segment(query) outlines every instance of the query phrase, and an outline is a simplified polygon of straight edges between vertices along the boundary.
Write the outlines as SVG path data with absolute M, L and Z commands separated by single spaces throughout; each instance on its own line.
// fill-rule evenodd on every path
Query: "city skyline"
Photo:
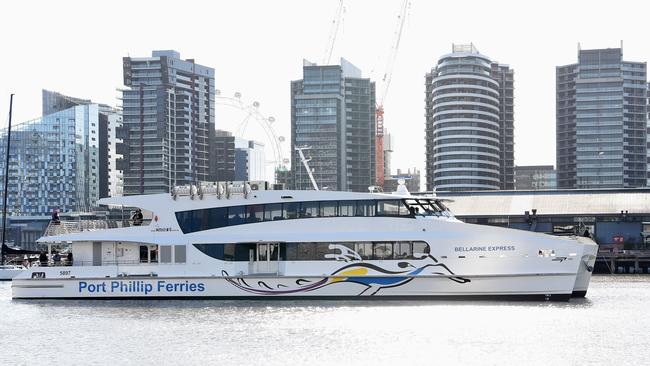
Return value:
M 300 78 L 302 58 L 309 58 L 319 62 L 324 53 L 338 1 L 309 3 L 293 2 L 289 6 L 302 16 L 288 23 L 280 21 L 286 16 L 274 4 L 251 2 L 212 6 L 192 18 L 198 29 L 217 42 L 189 41 L 181 32 L 161 30 L 144 38 L 126 36 L 172 16 L 143 3 L 131 4 L 134 12 L 147 11 L 151 16 L 138 24 L 126 23 L 119 14 L 125 5 L 117 2 L 99 18 L 78 10 L 78 22 L 58 22 L 56 31 L 69 36 L 57 42 L 42 36 L 47 30 L 48 21 L 76 4 L 36 3 L 41 12 L 31 14 L 34 3 L 7 4 L 0 27 L 4 34 L 21 34 L 20 43 L 10 38 L 4 48 L 21 57 L 7 57 L 0 60 L 0 112 L 3 116 L 0 125 L 5 126 L 10 91 L 16 93 L 13 121 L 22 122 L 40 116 L 40 90 L 44 88 L 113 105 L 117 104 L 118 88 L 122 87 L 121 60 L 124 56 L 146 54 L 155 49 L 176 49 L 188 58 L 195 58 L 215 69 L 216 88 L 228 94 L 240 92 L 249 100 L 260 101 L 263 114 L 275 117 L 278 135 L 290 136 L 290 118 L 288 81 Z M 642 15 L 614 8 L 606 14 L 597 11 L 597 4 L 584 9 L 577 4 L 562 3 L 567 12 L 552 13 L 552 4 L 534 6 L 512 2 L 502 4 L 516 11 L 536 12 L 536 17 L 520 17 L 507 24 L 496 24 L 488 19 L 500 8 L 489 4 L 474 3 L 471 7 L 477 11 L 465 14 L 461 6 L 412 1 L 388 96 L 384 102 L 386 128 L 395 135 L 393 167 L 415 166 L 424 172 L 424 119 L 422 111 L 422 76 L 453 43 L 476 43 L 488 57 L 506 62 L 518 72 L 515 90 L 515 165 L 549 164 L 555 162 L 555 66 L 574 63 L 579 41 L 583 48 L 616 48 L 623 38 L 626 58 L 644 61 L 650 59 L 650 52 L 640 37 L 630 37 L 642 28 Z M 401 2 L 396 1 L 377 6 L 368 2 L 346 2 L 343 20 L 331 58 L 345 57 L 362 69 L 363 75 L 377 81 L 380 89 Z M 547 30 L 547 20 L 552 16 L 558 22 L 569 24 L 574 31 L 569 33 Z M 217 107 L 216 128 L 229 129 L 224 120 L 225 112 Z M 432 23 L 432 15 L 445 14 L 464 14 L 460 17 L 441 17 Z M 521 31 L 506 40 L 504 36 L 511 27 Z M 32 15 L 30 23 L 15 22 L 28 14 Z M 372 4 L 373 18 L 365 16 Z M 289 145 L 284 143 L 285 156 L 289 155 Z M 610 27 L 598 27 L 606 19 Z M 570 16 L 580 10 L 581 18 Z M 180 22 L 183 17 L 174 15 L 175 21 Z M 25 81 L 24 72 L 29 72 L 30 78 Z M 254 136 L 245 136 L 252 139 L 265 140 Z M 84 53 L 78 46 L 84 43 Z

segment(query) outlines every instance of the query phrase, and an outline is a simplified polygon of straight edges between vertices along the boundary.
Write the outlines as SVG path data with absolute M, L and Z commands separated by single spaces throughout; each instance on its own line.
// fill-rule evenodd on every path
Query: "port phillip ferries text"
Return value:
M 205 292 L 205 285 L 202 283 L 196 283 L 188 281 L 180 282 L 171 282 L 160 280 L 153 283 L 140 280 L 135 281 L 115 281 L 95 283 L 91 283 L 84 281 L 79 281 L 78 288 L 79 293 L 90 293 L 94 294 L 101 293 L 140 293 L 146 295 L 153 293 L 184 293 Z

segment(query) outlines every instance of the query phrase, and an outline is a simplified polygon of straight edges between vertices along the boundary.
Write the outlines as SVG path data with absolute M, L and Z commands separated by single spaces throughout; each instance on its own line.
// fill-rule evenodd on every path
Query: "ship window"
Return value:
M 419 241 L 415 241 L 417 242 L 413 242 L 413 257 L 416 259 L 422 258 L 426 256 L 430 253 L 430 249 L 428 244 L 425 242 Z
M 223 207 L 175 212 L 177 221 L 184 234 L 235 225 L 285 219 L 328 217 L 350 217 L 354 216 L 363 217 L 383 216 L 398 217 L 413 217 L 407 208 L 419 207 L 425 212 L 424 207 L 433 208 L 434 202 L 430 201 L 430 206 L 417 204 L 415 200 L 411 200 L 406 204 L 400 200 L 363 200 L 357 201 L 348 200 L 344 201 L 317 201 L 257 204 L 242 206 Z
M 320 203 L 320 216 L 323 217 L 333 217 L 337 216 L 338 201 L 325 201 Z
M 249 223 L 259 222 L 262 221 L 264 214 L 264 205 L 251 205 L 246 207 L 246 222 Z
M 375 243 L 374 246 L 374 252 L 373 259 L 383 260 L 388 259 L 392 259 L 393 257 L 393 244 L 389 242 L 381 242 L 379 243 Z
M 411 257 L 412 256 L 412 252 L 411 243 L 409 242 L 403 241 L 405 242 L 398 242 L 394 244 L 394 255 L 395 259 L 406 259 Z
M 311 260 L 316 258 L 316 246 L 312 243 L 299 243 L 298 242 L 296 252 L 296 256 L 295 260 Z
M 397 216 L 400 214 L 400 210 L 401 200 L 381 200 L 383 201 L 378 201 L 377 206 L 377 216 Z
M 284 219 L 284 213 L 283 208 L 281 203 L 276 203 L 274 204 L 266 204 L 265 206 L 264 217 L 264 221 L 266 221 L 279 220 Z
M 174 262 L 177 263 L 185 263 L 186 261 L 186 249 L 185 245 L 174 245 Z
M 356 216 L 367 216 L 365 217 L 375 216 L 375 211 L 376 207 L 375 202 L 376 201 L 370 200 L 366 201 L 359 201 L 357 202 L 356 211 Z
M 171 246 L 167 245 L 161 245 L 160 248 L 160 263 L 171 263 L 171 255 L 172 251 L 171 250 Z
M 205 211 L 209 211 L 209 221 L 207 226 L 204 226 L 203 231 L 207 228 L 215 228 L 227 226 L 228 221 L 227 208 L 214 208 L 209 210 L 203 210 Z
M 245 221 L 245 207 L 243 206 L 234 206 L 228 208 L 228 224 L 229 226 L 243 224 Z
M 336 242 L 316 243 L 312 242 L 296 243 L 279 243 L 280 253 L 280 260 L 293 261 L 353 260 L 358 258 L 354 254 L 340 248 L 344 247 L 357 253 L 362 260 L 423 259 L 429 252 L 429 247 L 427 243 L 421 241 L 412 243 L 407 241 L 400 242 Z M 230 261 L 246 262 L 250 260 L 250 251 L 253 250 L 254 259 L 257 243 L 235 243 L 226 244 L 214 243 L 212 244 L 193 244 L 199 251 L 215 259 Z M 183 250 L 185 246 L 175 246 L 175 262 L 180 263 L 181 257 L 184 262 L 186 256 L 180 256 L 178 250 Z M 278 260 L 278 254 L 275 250 L 279 246 L 275 245 L 271 253 L 270 260 Z
M 355 250 L 359 255 L 362 259 L 367 260 L 372 259 L 373 247 L 372 243 L 365 243 L 361 242 L 359 243 L 355 243 Z
M 224 245 L 220 244 L 194 244 L 195 247 L 205 254 L 213 258 L 218 259 L 223 259 L 224 257 Z
M 294 219 L 298 217 L 298 215 L 299 203 L 295 202 L 290 202 L 292 203 L 286 203 L 285 202 L 284 207 L 286 211 L 286 218 L 289 219 Z
M 317 217 L 319 216 L 319 202 L 315 201 L 317 202 L 303 202 L 302 201 L 300 210 L 299 215 L 302 218 Z
M 223 260 L 230 261 L 235 261 L 236 259 L 236 248 L 239 247 L 235 244 L 223 244 Z M 215 245 L 220 245 L 218 244 L 212 244 Z
M 355 201 L 340 201 L 339 204 L 339 216 L 343 217 L 354 216 L 356 203 Z

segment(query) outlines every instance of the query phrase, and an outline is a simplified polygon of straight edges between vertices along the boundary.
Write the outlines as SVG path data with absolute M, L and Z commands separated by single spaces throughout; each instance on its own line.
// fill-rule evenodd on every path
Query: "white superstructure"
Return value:
M 500 297 L 507 296 L 559 300 L 586 294 L 598 247 L 588 238 L 550 236 L 536 233 L 463 223 L 454 218 L 441 201 L 436 198 L 398 194 L 313 191 L 287 191 L 247 190 L 248 184 L 240 194 L 231 194 L 229 189 L 215 187 L 211 195 L 204 189 L 189 188 L 186 195 L 161 194 L 107 198 L 100 201 L 104 205 L 142 208 L 146 219 L 143 225 L 66 233 L 52 225 L 49 233 L 60 232 L 38 240 L 42 243 L 68 243 L 72 252 L 71 264 L 64 260 L 57 266 L 33 267 L 13 279 L 13 298 L 170 298 L 209 297 L 214 298 L 339 297 Z

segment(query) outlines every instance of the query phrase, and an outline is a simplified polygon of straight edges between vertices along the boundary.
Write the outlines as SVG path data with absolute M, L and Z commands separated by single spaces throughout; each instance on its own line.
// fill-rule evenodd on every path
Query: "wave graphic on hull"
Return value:
M 244 277 L 231 277 L 226 270 L 221 273 L 230 284 L 246 292 L 261 295 L 287 295 L 314 291 L 324 287 L 341 283 L 355 283 L 365 287 L 356 296 L 366 295 L 373 296 L 383 289 L 398 287 L 408 283 L 427 270 L 426 274 L 446 276 L 450 280 L 462 284 L 472 282 L 468 279 L 458 276 L 449 276 L 454 274 L 445 264 L 439 263 L 431 254 L 423 258 L 432 262 L 417 267 L 408 262 L 400 262 L 396 265 L 402 270 L 389 270 L 370 263 L 356 263 L 348 264 L 338 269 L 329 276 L 320 278 L 315 280 L 303 278 L 297 279 L 288 283 L 281 278 L 260 280 L 253 284 L 248 283 Z

